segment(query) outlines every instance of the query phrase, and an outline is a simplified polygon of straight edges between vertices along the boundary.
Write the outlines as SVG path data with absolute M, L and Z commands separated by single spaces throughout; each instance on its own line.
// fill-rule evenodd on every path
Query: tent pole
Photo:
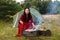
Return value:
M 18 12 L 17 15 L 16 20 L 13 26 L 14 27 L 15 27 L 17 20 L 18 16 Z

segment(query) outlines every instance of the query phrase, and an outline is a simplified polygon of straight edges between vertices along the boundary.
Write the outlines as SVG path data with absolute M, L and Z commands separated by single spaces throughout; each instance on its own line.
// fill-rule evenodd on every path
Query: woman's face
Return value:
M 27 14 L 29 14 L 29 9 L 27 7 L 25 10 L 26 15 Z

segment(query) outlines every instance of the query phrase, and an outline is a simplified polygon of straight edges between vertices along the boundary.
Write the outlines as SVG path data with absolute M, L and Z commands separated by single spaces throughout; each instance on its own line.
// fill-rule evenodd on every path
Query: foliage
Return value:
M 16 1 L 12 0 L 0 0 L 0 20 L 1 18 L 5 20 L 6 19 L 7 21 L 10 17 L 11 19 L 11 15 L 12 16 L 17 12 L 21 10 L 22 8 L 20 4 L 21 3 L 16 3 Z
M 25 0 L 25 3 L 23 4 L 27 5 L 23 7 L 29 6 L 27 7 L 32 7 L 38 10 L 41 14 L 45 14 L 47 9 L 47 7 L 51 1 L 51 0 L 46 1 L 42 0 L 44 1 L 38 0 L 39 1 L 35 0 Z

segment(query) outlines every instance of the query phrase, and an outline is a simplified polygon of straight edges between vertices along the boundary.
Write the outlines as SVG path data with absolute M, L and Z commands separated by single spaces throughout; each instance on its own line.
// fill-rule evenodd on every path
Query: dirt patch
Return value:
M 44 19 L 58 19 L 60 16 L 60 15 L 43 15 Z

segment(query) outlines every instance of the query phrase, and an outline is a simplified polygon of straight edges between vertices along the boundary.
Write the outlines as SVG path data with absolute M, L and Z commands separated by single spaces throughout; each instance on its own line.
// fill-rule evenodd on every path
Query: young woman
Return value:
M 31 27 L 32 27 L 36 26 L 34 24 L 34 20 L 33 22 L 32 16 L 30 12 L 30 9 L 29 8 L 25 8 L 24 11 L 19 20 L 18 29 L 18 34 L 15 36 L 19 37 L 22 36 L 23 31 Z

